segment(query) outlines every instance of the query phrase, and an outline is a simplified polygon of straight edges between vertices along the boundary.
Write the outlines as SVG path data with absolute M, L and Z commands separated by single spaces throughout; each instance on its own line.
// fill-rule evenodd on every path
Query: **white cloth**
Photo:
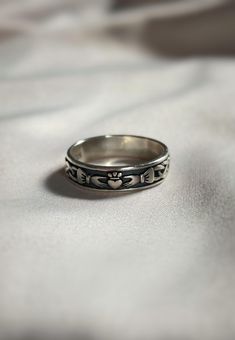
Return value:
M 235 79 L 234 40 L 235 13 L 233 3 L 224 1 L 160 1 L 145 7 L 111 10 L 108 1 L 59 1 L 7 0 L 0 3 L 0 146 L 0 188 L 1 196 L 0 231 L 0 339 L 60 339 L 95 340 L 104 339 L 121 340 L 172 339 L 229 340 L 235 338 L 235 146 Z M 171 153 L 171 168 L 166 182 L 155 188 L 132 194 L 109 197 L 80 192 L 64 178 L 62 169 L 66 150 L 75 140 L 85 137 L 112 133 L 125 133 L 149 136 L 161 140 L 168 145 Z

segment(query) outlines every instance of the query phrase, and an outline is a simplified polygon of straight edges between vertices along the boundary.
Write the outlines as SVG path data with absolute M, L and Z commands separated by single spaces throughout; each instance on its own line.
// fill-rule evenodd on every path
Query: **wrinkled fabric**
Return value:
M 235 338 L 235 142 L 235 66 L 234 53 L 235 9 L 234 2 L 225 0 L 157 1 L 148 4 L 101 1 L 45 0 L 7 0 L 0 3 L 0 188 L 1 196 L 0 229 L 0 339 L 9 340 L 31 339 L 124 340 L 194 340 L 229 340 Z M 142 135 L 158 139 L 168 145 L 171 155 L 171 166 L 167 180 L 159 187 L 130 194 L 111 195 L 91 193 L 79 190 L 65 179 L 63 167 L 66 150 L 76 140 L 90 136 L 115 133 Z

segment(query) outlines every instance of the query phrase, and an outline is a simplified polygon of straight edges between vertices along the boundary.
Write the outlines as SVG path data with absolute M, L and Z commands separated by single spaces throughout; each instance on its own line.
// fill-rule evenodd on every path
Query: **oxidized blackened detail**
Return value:
M 132 188 L 144 187 L 155 183 L 159 183 L 164 180 L 168 172 L 169 167 L 169 163 L 170 157 L 168 156 L 163 162 L 151 167 L 147 167 L 146 169 L 127 171 L 111 170 L 113 171 L 100 171 L 90 170 L 83 168 L 79 167 L 66 158 L 66 173 L 70 179 L 79 184 L 83 186 L 92 188 L 96 189 L 115 190 L 122 190 Z

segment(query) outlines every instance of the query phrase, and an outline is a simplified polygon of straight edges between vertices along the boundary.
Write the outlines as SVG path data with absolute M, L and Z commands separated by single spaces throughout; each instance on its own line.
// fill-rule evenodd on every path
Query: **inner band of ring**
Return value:
M 128 135 L 105 135 L 103 136 L 93 137 L 76 142 L 67 150 L 66 165 L 66 172 L 69 178 L 78 184 L 91 189 L 102 190 L 114 190 L 118 191 L 140 189 L 159 184 L 164 180 L 167 174 L 169 166 L 169 154 L 167 146 L 161 142 L 147 137 Z

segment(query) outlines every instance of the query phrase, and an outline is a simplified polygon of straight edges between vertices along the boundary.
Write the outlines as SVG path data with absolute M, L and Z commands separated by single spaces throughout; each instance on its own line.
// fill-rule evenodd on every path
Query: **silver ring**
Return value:
M 161 142 L 150 138 L 131 135 L 105 135 L 103 136 L 93 137 L 77 141 L 68 149 L 66 159 L 66 174 L 73 182 L 80 186 L 94 190 L 111 191 L 123 191 L 138 190 L 153 187 L 163 182 L 168 172 L 170 159 L 167 146 Z

